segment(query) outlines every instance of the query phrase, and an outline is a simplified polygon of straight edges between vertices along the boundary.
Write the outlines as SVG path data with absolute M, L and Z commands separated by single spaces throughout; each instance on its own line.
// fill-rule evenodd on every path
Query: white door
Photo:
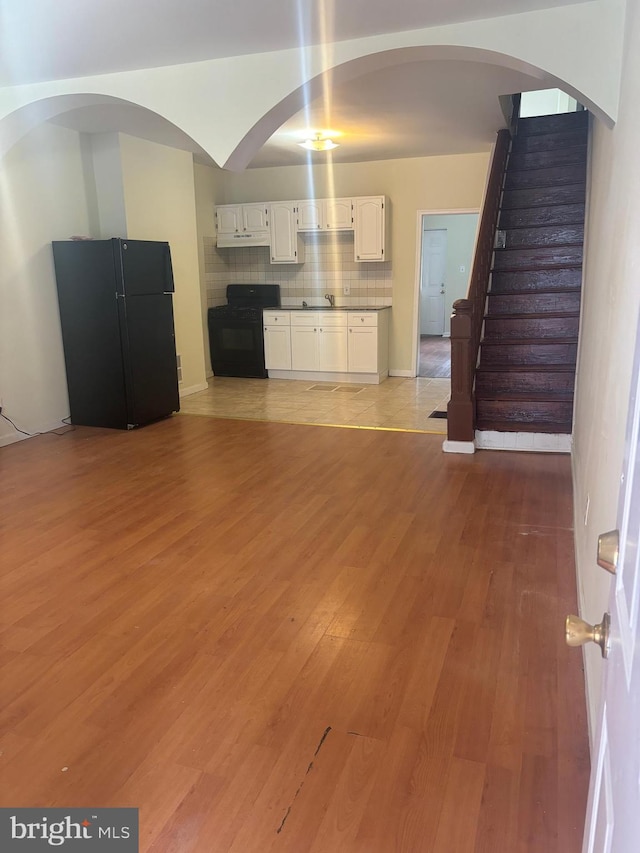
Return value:
M 631 853 L 640 849 L 640 643 L 639 619 L 640 599 L 639 541 L 640 537 L 640 457 L 639 438 L 640 416 L 640 335 L 636 340 L 632 382 L 627 423 L 625 455 L 622 472 L 617 519 L 619 534 L 619 553 L 616 572 L 612 580 L 609 602 L 610 626 L 610 650 L 606 661 L 596 743 L 592 759 L 592 769 L 583 849 L 584 853 Z
M 445 277 L 446 267 L 447 229 L 423 230 L 422 271 L 421 290 L 420 331 L 422 335 L 442 336 L 444 332 L 445 318 Z

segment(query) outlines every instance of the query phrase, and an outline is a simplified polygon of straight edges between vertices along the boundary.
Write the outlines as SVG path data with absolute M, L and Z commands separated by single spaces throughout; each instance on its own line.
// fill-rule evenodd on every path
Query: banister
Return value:
M 489 174 L 476 245 L 467 298 L 454 302 L 451 321 L 451 398 L 447 408 L 448 441 L 473 442 L 475 434 L 475 374 L 480 344 L 500 207 L 502 190 L 511 137 L 509 130 L 504 129 L 498 132 Z

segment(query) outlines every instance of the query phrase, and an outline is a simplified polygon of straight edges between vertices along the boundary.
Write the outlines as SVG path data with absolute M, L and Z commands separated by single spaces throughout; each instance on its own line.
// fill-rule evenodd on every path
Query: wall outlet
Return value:
M 344 284 L 343 287 L 343 295 L 347 296 L 350 295 L 350 285 L 348 284 Z

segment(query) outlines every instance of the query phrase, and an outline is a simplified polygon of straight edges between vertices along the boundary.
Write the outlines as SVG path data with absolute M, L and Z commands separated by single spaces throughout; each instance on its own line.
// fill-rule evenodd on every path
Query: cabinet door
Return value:
M 353 230 L 352 207 L 352 198 L 340 198 L 338 199 L 329 199 L 325 201 L 325 228 L 329 230 Z
M 255 204 L 246 204 L 242 205 L 242 218 L 243 230 L 252 233 L 266 232 L 269 228 L 268 217 L 268 204 L 264 203 L 257 203 Z
M 347 343 L 347 327 L 335 327 L 322 325 L 319 327 L 318 340 L 318 353 L 319 367 L 320 371 L 346 372 L 348 368 Z
M 350 327 L 348 338 L 348 368 L 350 372 L 373 373 L 378 373 L 378 332 L 377 327 L 365 326 L 363 327 Z
M 264 326 L 264 332 L 265 354 L 265 365 L 267 369 L 280 370 L 290 370 L 292 362 L 291 357 L 291 331 L 289 326 Z
M 270 228 L 271 240 L 271 263 L 299 263 L 297 244 L 298 244 L 296 216 L 297 210 L 294 202 L 273 202 L 271 206 Z
M 291 338 L 292 370 L 318 370 L 318 351 L 317 338 L 318 336 L 317 327 L 309 326 L 293 326 L 291 329 Z
M 241 207 L 238 205 L 223 205 L 216 208 L 217 229 L 219 234 L 233 234 L 242 230 L 242 218 Z
M 314 231 L 322 228 L 324 223 L 325 214 L 324 213 L 324 201 L 312 199 L 297 202 L 298 212 L 298 231 Z
M 385 209 L 384 196 L 376 197 L 362 197 L 354 199 L 354 229 L 355 261 L 385 261 L 384 249 L 385 237 Z

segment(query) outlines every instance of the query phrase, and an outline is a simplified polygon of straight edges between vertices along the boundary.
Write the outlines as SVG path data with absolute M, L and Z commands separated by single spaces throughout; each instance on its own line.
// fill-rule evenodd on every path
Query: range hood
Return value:
M 270 247 L 270 236 L 269 232 L 262 231 L 254 232 L 242 232 L 233 233 L 218 233 L 217 238 L 217 248 L 251 246 L 249 247 L 262 246 Z

